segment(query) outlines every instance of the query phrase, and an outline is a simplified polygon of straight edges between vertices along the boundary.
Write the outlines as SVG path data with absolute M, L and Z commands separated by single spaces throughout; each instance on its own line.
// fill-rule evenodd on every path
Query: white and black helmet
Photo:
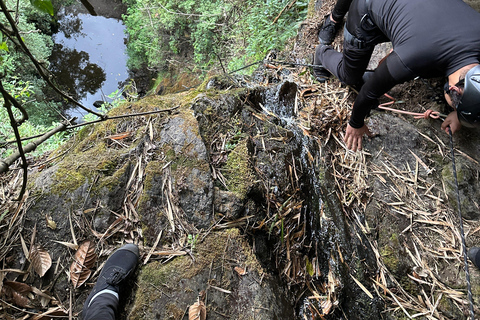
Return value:
M 457 115 L 459 120 L 462 125 L 469 127 L 480 127 L 480 65 L 477 65 L 468 71 L 465 78 L 464 87 L 464 92 L 460 101 L 457 107 Z

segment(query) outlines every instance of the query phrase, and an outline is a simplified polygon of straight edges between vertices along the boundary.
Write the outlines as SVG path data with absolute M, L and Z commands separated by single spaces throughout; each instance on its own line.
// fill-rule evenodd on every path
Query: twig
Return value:
M 125 118 L 130 117 L 147 115 L 159 113 L 164 112 L 170 112 L 179 108 L 181 106 L 177 106 L 172 108 L 159 110 L 140 113 L 128 114 L 107 117 L 100 119 L 75 125 L 69 126 L 65 129 L 68 130 L 72 129 L 91 124 L 93 124 L 104 121 Z
M 18 201 L 23 198 L 24 193 L 25 194 L 27 179 L 27 168 L 28 166 L 21 142 L 19 141 L 20 137 L 17 124 L 14 117 L 13 113 L 11 109 L 11 103 L 8 98 L 4 96 L 4 106 L 7 110 L 14 133 L 17 140 L 17 143 L 19 156 L 22 160 L 23 177 L 22 186 L 21 190 L 18 197 L 15 201 Z M 4 93 L 3 87 L 0 81 L 0 90 Z
M 286 11 L 290 10 L 290 9 L 297 0 L 292 0 L 289 4 L 285 6 L 274 20 L 271 24 L 271 25 L 275 24 L 282 14 Z

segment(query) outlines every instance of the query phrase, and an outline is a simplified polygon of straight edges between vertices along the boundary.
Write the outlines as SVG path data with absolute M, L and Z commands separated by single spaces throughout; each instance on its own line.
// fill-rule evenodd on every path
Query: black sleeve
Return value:
M 373 74 L 365 83 L 362 87 L 354 103 L 351 117 L 348 123 L 354 128 L 361 128 L 364 124 L 364 118 L 369 114 L 370 110 L 377 107 L 379 103 L 378 98 L 391 89 L 395 85 L 414 78 L 414 74 L 406 67 L 396 53 L 392 52 L 383 63 L 379 65 Z M 394 71 L 391 74 L 390 70 Z

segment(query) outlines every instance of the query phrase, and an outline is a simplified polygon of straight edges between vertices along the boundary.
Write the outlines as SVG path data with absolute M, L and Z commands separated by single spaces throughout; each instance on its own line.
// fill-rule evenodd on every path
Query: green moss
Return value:
M 247 141 L 244 139 L 238 143 L 230 154 L 224 168 L 225 176 L 227 180 L 227 185 L 228 189 L 236 194 L 240 199 L 244 199 L 253 181 L 255 176 L 249 162 L 250 157 L 247 146 Z
M 183 302 L 176 302 L 174 297 L 181 297 L 177 301 L 181 301 L 185 294 L 191 294 L 194 289 L 190 284 L 194 285 L 206 277 L 211 267 L 219 268 L 219 262 L 223 268 L 226 248 L 233 253 L 235 258 L 242 262 L 242 266 L 246 268 L 248 272 L 255 272 L 260 275 L 264 272 L 250 246 L 238 229 L 229 229 L 224 231 L 211 233 L 203 242 L 197 243 L 194 253 L 194 260 L 189 256 L 179 256 L 166 263 L 158 261 L 152 262 L 143 267 L 138 278 L 138 288 L 132 312 L 128 319 L 145 319 L 155 313 L 151 308 L 164 308 L 160 311 L 176 318 L 176 310 L 184 310 Z M 227 289 L 231 287 L 232 270 L 225 272 L 224 276 L 216 279 L 216 285 Z M 177 289 L 180 282 L 182 283 L 182 291 Z M 227 258 L 234 258 L 231 254 Z M 190 279 L 193 281 L 182 281 Z M 162 295 L 163 291 L 167 295 Z
M 400 280 L 401 287 L 406 291 L 412 295 L 417 295 L 418 291 L 418 287 L 417 287 L 416 283 L 407 276 L 403 276 Z
M 442 179 L 449 185 L 454 181 L 453 170 L 451 165 L 445 165 L 442 171 Z M 460 168 L 462 167 L 457 165 L 457 178 L 459 182 L 462 182 L 464 178 L 464 171 Z
M 111 190 L 121 184 L 121 180 L 125 178 L 128 171 L 132 163 L 128 162 L 127 161 L 120 169 L 116 169 L 116 166 L 112 167 L 112 171 L 111 175 L 107 176 L 100 180 L 98 187 L 94 189 L 94 191 L 103 189 L 105 188 L 111 191 Z
M 120 151 L 112 149 L 107 149 L 104 143 L 100 142 L 84 152 L 75 150 L 64 159 L 60 164 L 54 178 L 56 182 L 52 187 L 52 192 L 59 194 L 65 192 L 73 192 L 83 185 L 83 184 L 92 180 L 94 176 L 102 177 L 115 175 L 118 178 L 116 173 Z M 106 186 L 100 178 L 99 185 Z M 111 180 L 117 181 L 115 178 Z
M 76 190 L 81 187 L 84 183 L 88 182 L 89 178 L 79 171 L 67 167 L 63 167 L 58 169 L 55 175 L 55 177 L 58 182 L 52 186 L 52 193 L 59 194 L 65 192 L 72 192 Z
M 380 254 L 385 265 L 390 271 L 395 272 L 397 269 L 399 265 L 399 261 L 395 253 L 395 252 L 390 245 L 387 245 L 380 249 Z
M 456 304 L 450 299 L 449 299 L 447 295 L 443 295 L 438 304 L 438 309 L 447 317 L 445 318 L 456 319 L 465 319 L 465 317 Z

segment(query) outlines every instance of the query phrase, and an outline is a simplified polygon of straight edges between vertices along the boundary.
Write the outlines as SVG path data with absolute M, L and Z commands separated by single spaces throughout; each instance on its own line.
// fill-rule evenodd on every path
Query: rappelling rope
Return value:
M 387 107 L 387 105 L 391 105 L 395 103 L 396 102 L 394 98 L 387 94 L 383 94 L 388 98 L 392 100 L 391 101 L 384 103 L 381 104 L 377 107 L 383 110 L 386 110 L 394 112 L 408 115 L 412 115 L 417 119 L 426 119 L 430 118 L 437 119 L 444 118 L 447 116 L 446 115 L 439 113 L 441 112 L 431 110 L 429 109 L 422 113 L 411 112 Z
M 467 294 L 470 306 L 470 314 L 471 320 L 475 320 L 474 311 L 474 307 L 472 293 L 471 289 L 470 276 L 468 265 L 466 245 L 462 219 L 460 197 L 456 169 L 453 142 L 453 136 L 450 127 L 448 128 L 450 139 L 451 152 L 452 160 L 453 172 L 456 189 L 456 193 L 458 209 L 458 216 L 460 225 L 460 229 L 462 244 L 463 256 L 464 260 L 465 274 L 467 286 Z

